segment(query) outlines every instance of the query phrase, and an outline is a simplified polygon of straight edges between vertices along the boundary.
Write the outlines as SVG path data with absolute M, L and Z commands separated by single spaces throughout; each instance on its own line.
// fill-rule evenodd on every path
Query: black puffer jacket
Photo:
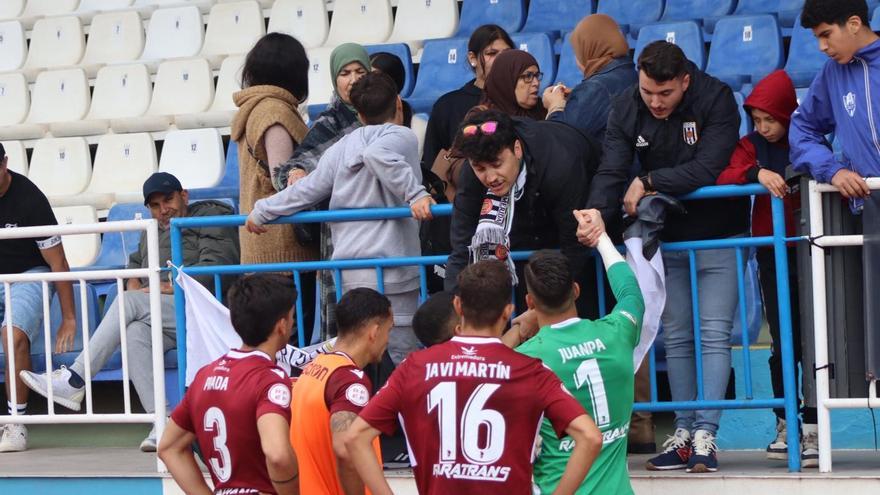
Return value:
M 582 273 L 587 259 L 587 249 L 576 240 L 577 224 L 572 211 L 584 207 L 592 178 L 598 165 L 601 152 L 599 145 L 576 129 L 564 123 L 526 119 L 514 119 L 515 132 L 523 145 L 527 174 L 525 193 L 515 206 L 515 213 L 510 235 L 511 250 L 560 249 L 569 258 L 576 278 Z M 445 285 L 446 290 L 455 289 L 459 272 L 469 263 L 468 247 L 474 234 L 487 189 L 479 181 L 470 166 L 464 166 L 462 170 L 454 203 L 450 238 L 452 249 L 447 266 Z
M 649 172 L 653 186 L 659 192 L 677 196 L 689 193 L 701 187 L 714 185 L 719 174 L 726 168 L 737 142 L 740 119 L 737 105 L 730 88 L 720 81 L 702 72 L 689 62 L 690 85 L 677 109 L 665 121 L 654 118 L 640 96 L 638 85 L 620 95 L 614 100 L 609 117 L 601 165 L 592 183 L 588 205 L 601 211 L 606 222 L 613 225 L 618 222 L 623 198 L 631 178 L 632 165 L 636 157 L 643 172 Z M 665 241 L 723 238 L 747 232 L 749 227 L 749 198 L 743 197 L 734 199 L 716 199 L 683 202 L 688 213 L 681 215 L 672 214 L 668 219 L 661 238 Z

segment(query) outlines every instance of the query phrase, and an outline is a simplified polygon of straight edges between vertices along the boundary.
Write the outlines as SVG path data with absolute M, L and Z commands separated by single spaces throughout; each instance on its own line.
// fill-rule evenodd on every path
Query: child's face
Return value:
M 752 109 L 751 113 L 754 125 L 756 131 L 769 142 L 774 143 L 781 141 L 785 137 L 787 132 L 785 126 L 768 113 L 757 109 Z

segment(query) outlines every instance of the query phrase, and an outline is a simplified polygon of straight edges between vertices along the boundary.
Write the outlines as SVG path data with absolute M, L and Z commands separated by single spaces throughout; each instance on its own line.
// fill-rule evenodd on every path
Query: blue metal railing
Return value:
M 664 243 L 662 251 L 688 251 L 691 275 L 691 293 L 694 315 L 695 355 L 698 391 L 696 402 L 659 402 L 657 393 L 656 360 L 654 349 L 649 353 L 651 402 L 634 404 L 636 411 L 663 411 L 717 409 L 753 409 L 784 408 L 788 425 L 798 425 L 798 393 L 796 385 L 791 321 L 790 294 L 786 242 L 800 239 L 786 237 L 782 200 L 771 196 L 773 236 L 747 237 Z M 740 302 L 745 301 L 744 260 L 742 250 L 750 247 L 773 247 L 775 256 L 780 330 L 780 349 L 782 356 L 784 398 L 754 399 L 752 385 L 750 349 L 744 303 L 740 305 L 744 362 L 745 399 L 705 400 L 703 393 L 703 371 L 695 262 L 695 251 L 715 249 L 736 249 L 737 287 Z M 171 222 L 172 263 L 190 275 L 214 275 L 215 295 L 221 298 L 220 276 L 260 272 L 291 272 L 299 291 L 301 273 L 322 270 L 331 270 L 336 281 L 337 297 L 341 297 L 341 271 L 352 269 L 376 268 L 381 291 L 383 268 L 417 265 L 420 272 L 421 298 L 427 297 L 426 266 L 446 263 L 446 255 L 397 258 L 321 261 L 239 265 L 183 267 L 182 229 L 205 227 L 228 227 L 243 226 L 246 216 L 174 218 Z M 408 207 L 306 212 L 281 218 L 272 223 L 308 223 L 339 222 L 407 218 L 412 215 Z M 679 199 L 685 200 L 738 197 L 769 194 L 763 186 L 754 184 L 742 186 L 715 186 L 702 188 Z M 183 391 L 186 372 L 186 319 L 184 292 L 175 286 L 175 306 L 177 330 L 179 386 Z M 597 279 L 600 313 L 605 313 L 604 271 L 599 268 Z M 789 448 L 788 465 L 790 471 L 800 471 L 800 449 Z M 296 305 L 299 345 L 304 346 L 302 302 L 299 297 Z M 451 205 L 438 205 L 431 208 L 434 216 L 451 216 Z M 787 430 L 787 441 L 790 446 L 799 444 L 798 427 Z M 530 252 L 513 252 L 514 260 L 528 259 Z

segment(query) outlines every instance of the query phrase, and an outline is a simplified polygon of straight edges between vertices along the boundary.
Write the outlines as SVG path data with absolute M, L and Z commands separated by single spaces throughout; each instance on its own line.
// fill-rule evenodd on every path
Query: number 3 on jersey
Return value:
M 226 421 L 222 410 L 217 407 L 211 407 L 206 412 L 204 416 L 203 427 L 206 432 L 214 432 L 213 445 L 215 450 L 219 455 L 219 459 L 213 455 L 210 457 L 209 462 L 211 468 L 216 477 L 222 482 L 226 482 L 230 479 L 232 472 L 231 458 L 230 453 L 226 445 L 227 436 Z
M 574 376 L 574 381 L 576 389 L 581 389 L 585 384 L 588 388 L 592 405 L 593 418 L 598 427 L 607 426 L 611 421 L 604 381 L 598 363 L 597 359 L 589 359 L 582 362 L 578 367 Z
M 497 384 L 480 384 L 475 388 L 463 409 L 460 423 L 457 414 L 456 382 L 441 382 L 432 389 L 428 396 L 428 413 L 437 408 L 440 439 L 440 462 L 453 463 L 457 461 L 459 434 L 461 443 L 461 452 L 468 462 L 478 465 L 486 465 L 495 463 L 502 457 L 504 450 L 506 424 L 503 415 L 496 410 L 484 408 L 490 396 L 501 386 Z M 479 442 L 481 426 L 486 428 L 485 445 L 481 446 Z M 459 423 L 462 430 L 458 432 Z

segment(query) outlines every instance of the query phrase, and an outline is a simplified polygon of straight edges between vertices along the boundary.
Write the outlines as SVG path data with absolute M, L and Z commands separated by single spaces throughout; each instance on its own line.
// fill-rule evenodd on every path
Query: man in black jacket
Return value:
M 618 220 L 622 198 L 624 210 L 632 216 L 641 197 L 656 191 L 672 195 L 682 195 L 715 183 L 719 174 L 727 165 L 738 139 L 739 117 L 737 105 L 729 87 L 696 68 L 676 45 L 663 41 L 648 44 L 639 57 L 639 85 L 616 98 L 610 112 L 602 162 L 592 184 L 588 207 L 599 209 L 608 223 Z M 730 337 L 735 309 L 738 302 L 735 249 L 697 251 L 696 261 L 703 368 L 703 399 L 719 400 L 724 398 L 730 371 Z M 687 251 L 663 253 L 666 276 L 667 304 L 662 317 L 672 401 L 691 401 L 697 398 L 689 263 Z M 676 433 L 665 445 L 666 451 L 648 462 L 647 468 L 661 470 L 687 468 L 689 472 L 716 471 L 717 465 L 714 440 L 722 412 L 702 410 L 698 411 L 676 411 Z M 678 241 L 725 238 L 745 235 L 748 230 L 749 201 L 745 198 L 685 201 L 686 214 L 668 216 L 661 237 L 662 241 Z M 624 193 L 635 158 L 641 167 Z
M 600 155 L 599 146 L 574 128 L 562 123 L 524 119 L 513 119 L 501 112 L 488 110 L 474 115 L 463 123 L 455 140 L 454 151 L 468 160 L 470 166 L 463 167 L 454 204 L 450 237 L 452 249 L 447 266 L 445 285 L 447 290 L 455 290 L 458 274 L 468 263 L 486 259 L 500 259 L 508 262 L 512 272 L 521 278 L 521 270 L 516 270 L 506 254 L 512 250 L 560 249 L 569 259 L 575 276 L 584 289 L 578 307 L 584 317 L 595 317 L 595 291 L 595 266 L 588 257 L 588 250 L 578 243 L 576 236 L 577 223 L 572 211 L 585 206 L 590 179 L 594 175 Z M 517 284 L 517 297 L 521 300 L 525 291 L 524 284 Z

